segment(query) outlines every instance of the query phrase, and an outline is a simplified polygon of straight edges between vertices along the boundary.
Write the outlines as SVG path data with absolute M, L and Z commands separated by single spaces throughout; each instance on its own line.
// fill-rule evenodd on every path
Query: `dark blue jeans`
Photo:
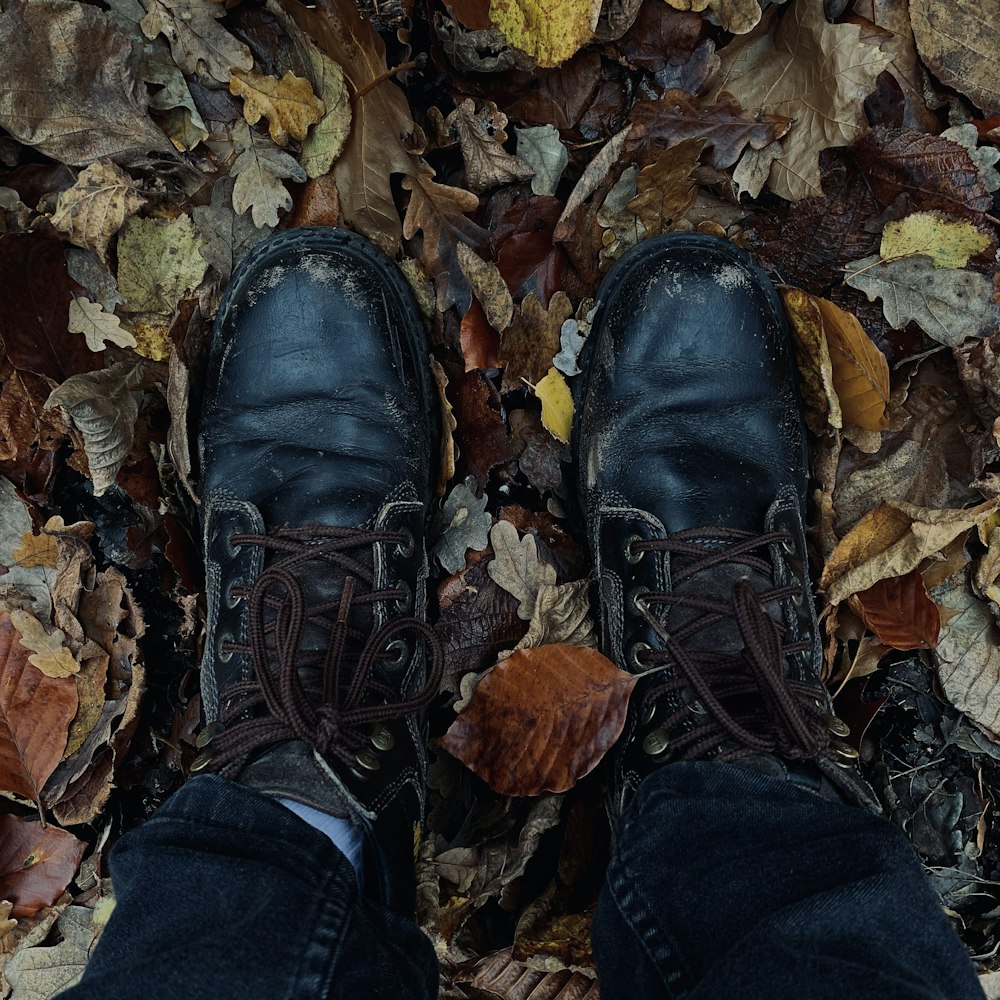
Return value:
M 595 921 L 594 938 L 603 1000 L 682 997 L 700 1000 L 825 1000 L 982 998 L 972 965 L 928 884 L 907 840 L 893 825 L 858 809 L 825 801 L 794 785 L 715 762 L 668 765 L 646 780 L 618 827 L 615 850 Z M 372 905 L 358 891 L 353 871 L 329 841 L 279 804 L 214 776 L 191 779 L 147 824 L 125 836 L 110 855 L 117 905 L 80 985 L 63 995 L 75 999 L 151 1000 L 202 997 L 219 1000 L 391 997 L 395 1000 L 436 996 L 437 973 L 433 948 L 410 921 Z

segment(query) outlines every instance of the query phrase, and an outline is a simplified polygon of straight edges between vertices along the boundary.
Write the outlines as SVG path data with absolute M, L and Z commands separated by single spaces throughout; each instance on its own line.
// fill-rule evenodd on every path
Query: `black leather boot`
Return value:
M 427 562 L 423 540 L 425 515 L 432 496 L 437 452 L 436 398 L 430 382 L 423 328 L 407 285 L 393 264 L 365 240 L 344 230 L 300 229 L 272 237 L 255 249 L 233 276 L 215 322 L 199 441 L 209 621 L 201 680 L 206 725 L 198 741 L 204 748 L 191 771 L 214 771 L 255 789 L 351 819 L 364 833 L 365 890 L 399 911 L 412 911 L 414 825 L 422 820 L 426 768 L 422 710 L 436 694 L 441 670 L 441 650 L 424 618 Z
M 599 290 L 597 315 L 581 361 L 574 439 L 581 497 L 601 600 L 602 650 L 624 670 L 649 674 L 636 686 L 623 735 L 614 751 L 610 809 L 620 813 L 646 774 L 669 761 L 715 759 L 785 777 L 818 792 L 878 806 L 854 767 L 856 751 L 841 738 L 848 734 L 819 678 L 821 647 L 808 573 L 804 526 L 808 463 L 804 422 L 790 337 L 778 297 L 762 271 L 745 253 L 726 241 L 702 235 L 672 234 L 643 242 L 614 266 Z

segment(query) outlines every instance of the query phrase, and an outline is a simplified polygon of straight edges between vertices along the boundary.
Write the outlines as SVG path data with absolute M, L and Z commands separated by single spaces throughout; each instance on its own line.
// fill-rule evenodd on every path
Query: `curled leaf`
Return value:
M 856 594 L 853 599 L 866 626 L 873 631 L 884 645 L 901 650 L 936 647 L 941 625 L 939 609 L 928 594 L 922 577 L 917 569 L 906 574 L 880 581 L 867 590 Z

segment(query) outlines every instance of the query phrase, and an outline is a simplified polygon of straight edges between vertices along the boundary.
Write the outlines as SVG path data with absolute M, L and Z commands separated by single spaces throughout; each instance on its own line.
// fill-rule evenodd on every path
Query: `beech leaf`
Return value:
M 467 708 L 458 716 L 439 743 L 502 795 L 523 796 L 565 791 L 592 770 L 617 740 L 624 725 L 629 697 L 639 678 L 620 669 L 594 649 L 557 644 L 518 651 L 496 666 L 480 681 Z
M 870 301 L 881 298 L 886 319 L 894 329 L 901 329 L 913 320 L 931 338 L 950 347 L 957 347 L 965 338 L 985 335 L 1000 316 L 1000 310 L 990 302 L 994 284 L 986 276 L 974 271 L 938 267 L 930 257 L 920 256 L 884 261 L 877 255 L 849 263 L 845 283 L 864 292 Z
M 866 626 L 874 632 L 882 644 L 900 650 L 936 647 L 941 625 L 940 610 L 928 594 L 921 573 L 915 569 L 904 575 L 881 580 L 872 587 L 855 595 L 853 599 Z
M 70 304 L 68 323 L 68 331 L 84 334 L 88 348 L 94 352 L 104 351 L 107 341 L 121 347 L 137 347 L 137 340 L 128 330 L 122 328 L 120 319 L 112 313 L 106 313 L 100 304 L 81 297 L 76 297 Z
M 572 395 L 564 377 L 555 367 L 550 367 L 546 376 L 534 386 L 536 396 L 542 404 L 542 425 L 552 434 L 555 439 L 569 445 L 574 411 Z
M 0 898 L 13 902 L 12 915 L 19 918 L 32 917 L 42 908 L 54 905 L 76 875 L 86 844 L 68 832 L 51 825 L 43 826 L 38 820 L 5 814 L 0 816 Z
M 575 54 L 594 34 L 601 8 L 600 0 L 581 0 L 571 3 L 558 2 L 558 0 L 492 0 L 489 11 L 490 21 L 503 35 L 509 44 L 532 56 L 540 67 L 555 67 Z
M 268 118 L 270 138 L 281 147 L 287 146 L 291 138 L 301 142 L 306 138 L 309 127 L 319 122 L 326 112 L 325 104 L 316 97 L 309 81 L 289 71 L 280 78 L 264 75 L 255 71 L 248 72 L 235 69 L 230 80 L 230 93 L 243 98 L 243 115 L 249 125 L 255 125 L 263 117 Z
M 118 279 L 121 292 L 125 299 L 122 309 L 131 313 L 156 313 L 172 315 L 180 299 L 199 285 L 208 265 L 198 249 L 196 230 L 190 217 L 182 215 L 175 219 L 133 218 L 127 224 L 120 238 Z

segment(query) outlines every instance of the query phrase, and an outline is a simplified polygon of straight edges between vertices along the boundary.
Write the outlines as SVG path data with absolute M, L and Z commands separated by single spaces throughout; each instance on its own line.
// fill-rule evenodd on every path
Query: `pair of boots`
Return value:
M 193 771 L 214 771 L 267 794 L 349 819 L 363 834 L 364 891 L 400 913 L 413 910 L 413 829 L 424 809 L 426 757 L 422 712 L 437 695 L 443 665 L 440 645 L 425 618 L 428 567 L 423 533 L 435 486 L 439 427 L 423 327 L 407 285 L 393 264 L 363 239 L 342 230 L 294 230 L 267 240 L 242 263 L 225 295 L 215 326 L 200 441 L 209 621 L 201 685 L 206 721 Z M 673 234 L 643 243 L 620 260 L 600 289 L 596 318 L 581 357 L 573 443 L 579 492 L 599 594 L 602 651 L 622 669 L 646 673 L 633 695 L 625 730 L 610 757 L 610 811 L 617 816 L 648 773 L 672 761 L 715 758 L 793 782 L 824 796 L 877 806 L 853 766 L 855 753 L 818 677 L 821 652 L 808 572 L 804 526 L 807 467 L 805 432 L 788 330 L 774 289 L 749 257 L 722 239 Z

